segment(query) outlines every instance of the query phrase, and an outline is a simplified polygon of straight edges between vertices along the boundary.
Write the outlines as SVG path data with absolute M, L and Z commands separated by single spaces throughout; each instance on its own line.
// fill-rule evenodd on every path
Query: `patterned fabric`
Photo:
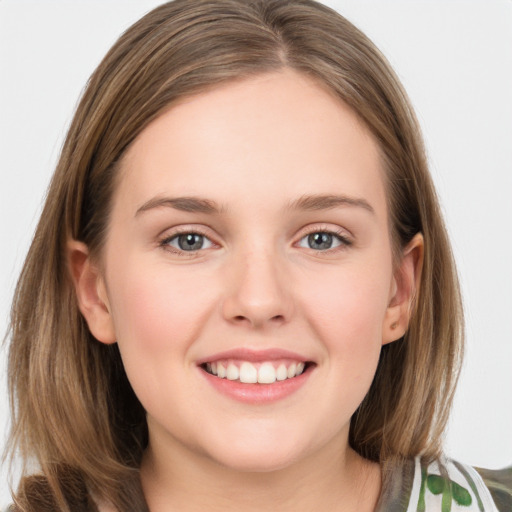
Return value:
M 408 461 L 400 467 L 394 470 L 389 479 L 389 484 L 380 497 L 376 512 L 512 512 L 512 467 L 501 471 L 495 471 L 478 469 L 447 459 L 427 465 L 423 464 L 418 457 L 413 461 Z
M 497 507 L 500 512 L 512 512 L 512 466 L 505 469 L 497 471 L 495 470 L 488 470 L 479 468 L 475 468 L 482 478 L 485 484 L 488 488 L 492 496 Z

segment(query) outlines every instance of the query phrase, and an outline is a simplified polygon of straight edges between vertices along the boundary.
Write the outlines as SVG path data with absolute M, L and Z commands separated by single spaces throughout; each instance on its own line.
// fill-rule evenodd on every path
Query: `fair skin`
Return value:
M 419 235 L 405 248 L 399 265 L 393 265 L 383 171 L 376 142 L 351 110 L 310 79 L 288 70 L 228 84 L 181 101 L 148 125 L 123 157 L 105 245 L 99 262 L 91 258 L 84 243 L 72 241 L 68 247 L 80 307 L 94 336 L 103 343 L 118 343 L 129 380 L 147 412 L 150 441 L 141 469 L 143 487 L 151 511 L 245 510 L 322 511 L 374 510 L 380 490 L 380 467 L 361 458 L 347 445 L 350 420 L 372 382 L 382 345 L 400 339 L 407 327 L 411 302 L 420 275 L 422 240 Z M 247 370 L 262 378 L 266 383 L 241 383 L 239 375 Z M 211 368 L 231 366 L 231 380 Z

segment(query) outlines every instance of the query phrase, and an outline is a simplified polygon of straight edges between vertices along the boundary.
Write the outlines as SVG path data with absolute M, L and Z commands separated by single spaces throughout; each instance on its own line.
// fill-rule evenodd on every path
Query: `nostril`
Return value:
M 248 322 L 252 324 L 258 324 L 261 322 L 256 319 L 256 321 L 252 321 L 250 317 L 243 315 L 237 315 L 232 318 L 233 322 L 237 323 L 241 323 Z M 276 315 L 269 318 L 268 321 L 274 323 L 280 323 L 284 322 L 285 318 L 284 315 L 278 314 L 280 315 Z

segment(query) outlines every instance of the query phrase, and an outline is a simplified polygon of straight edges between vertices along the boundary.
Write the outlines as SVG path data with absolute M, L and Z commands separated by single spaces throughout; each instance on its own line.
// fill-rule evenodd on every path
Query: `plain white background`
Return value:
M 468 339 L 466 360 L 446 441 L 447 455 L 474 465 L 498 468 L 512 463 L 512 55 L 512 2 L 508 0 L 429 0 L 332 0 L 324 2 L 340 11 L 373 39 L 390 61 L 406 87 L 423 128 L 432 171 L 452 239 L 463 288 Z M 155 0 L 0 0 L 0 239 L 2 244 L 0 266 L 0 333 L 5 333 L 12 291 L 41 208 L 43 197 L 78 97 L 90 74 L 120 33 L 143 14 L 162 2 Z M 4 347 L 0 355 L 0 441 L 7 431 L 8 418 Z M 0 470 L 0 506 L 9 503 L 7 468 Z

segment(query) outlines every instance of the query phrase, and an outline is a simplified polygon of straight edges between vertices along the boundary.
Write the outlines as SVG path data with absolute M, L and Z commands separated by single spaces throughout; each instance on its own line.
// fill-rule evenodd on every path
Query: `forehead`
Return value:
M 351 109 L 318 83 L 294 71 L 285 70 L 226 84 L 203 93 L 182 99 L 149 125 L 138 137 L 123 157 L 120 178 L 114 206 L 119 202 L 132 204 L 132 209 L 157 195 L 200 196 L 239 206 L 249 206 L 252 199 L 266 198 L 267 206 L 282 204 L 311 193 L 367 196 L 374 208 L 385 213 L 386 205 L 381 162 L 378 146 L 365 126 Z

